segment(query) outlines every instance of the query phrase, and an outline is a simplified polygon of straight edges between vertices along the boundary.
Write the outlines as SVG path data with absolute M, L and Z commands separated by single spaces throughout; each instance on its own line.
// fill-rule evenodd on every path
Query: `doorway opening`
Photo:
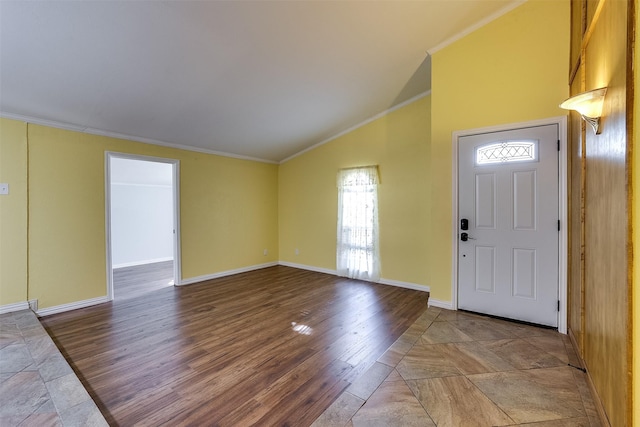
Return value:
M 120 300 L 140 297 L 159 289 L 178 284 L 180 276 L 178 198 L 178 160 L 131 155 L 118 153 L 107 153 L 106 160 L 107 269 L 108 287 L 108 296 L 110 300 Z
M 543 120 L 457 132 L 453 133 L 453 254 L 452 309 L 463 309 L 556 327 L 562 333 L 566 333 L 567 299 L 567 180 L 566 117 L 558 117 Z M 544 129 L 544 135 L 535 134 Z

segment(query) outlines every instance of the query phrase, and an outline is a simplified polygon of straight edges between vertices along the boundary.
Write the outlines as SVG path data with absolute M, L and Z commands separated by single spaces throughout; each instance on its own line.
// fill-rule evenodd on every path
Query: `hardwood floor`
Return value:
M 516 426 L 539 427 L 603 427 L 586 375 L 568 336 L 552 330 L 460 311 L 450 311 L 431 307 L 392 345 L 365 374 L 360 377 L 313 423 L 312 427 L 422 426 L 457 427 Z
M 169 287 L 141 296 L 47 317 L 40 319 L 111 425 L 234 425 L 310 425 L 350 384 L 370 367 L 382 354 L 426 309 L 427 293 L 352 280 L 280 266 L 182 287 Z
M 113 270 L 114 298 L 118 300 L 131 298 L 140 296 L 159 289 L 173 285 L 173 280 L 174 274 L 173 267 L 173 261 L 160 262 L 135 266 L 118 268 Z

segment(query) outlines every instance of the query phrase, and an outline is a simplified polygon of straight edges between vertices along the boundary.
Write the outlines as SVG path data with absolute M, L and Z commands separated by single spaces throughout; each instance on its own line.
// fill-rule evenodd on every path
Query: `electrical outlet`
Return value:
M 9 184 L 7 183 L 0 183 L 0 195 L 8 195 L 9 193 Z
M 299 250 L 297 247 L 295 250 L 295 255 L 299 255 Z
M 264 249 L 263 254 L 265 256 L 269 255 L 268 254 L 268 250 L 266 249 Z

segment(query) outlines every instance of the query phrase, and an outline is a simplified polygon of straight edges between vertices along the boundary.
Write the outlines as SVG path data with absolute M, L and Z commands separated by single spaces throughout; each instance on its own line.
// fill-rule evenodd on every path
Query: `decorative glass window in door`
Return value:
M 538 141 L 534 140 L 528 141 L 507 141 L 496 143 L 491 143 L 476 148 L 476 164 L 479 165 L 512 162 L 530 162 L 538 160 L 537 145 Z

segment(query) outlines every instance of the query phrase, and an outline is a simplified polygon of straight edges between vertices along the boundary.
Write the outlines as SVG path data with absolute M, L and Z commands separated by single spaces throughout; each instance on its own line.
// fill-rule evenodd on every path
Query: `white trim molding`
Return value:
M 393 286 L 403 288 L 415 290 L 425 292 L 430 292 L 430 287 L 426 285 L 422 285 L 414 283 L 394 280 L 390 279 L 382 278 L 376 283 Z
M 278 262 L 271 262 L 267 263 L 255 265 L 209 274 L 190 278 L 181 280 L 176 286 L 183 286 L 203 282 L 209 280 L 220 278 L 233 275 L 262 269 L 278 265 Z
M 277 164 L 277 161 L 230 153 L 175 143 L 167 142 L 150 138 L 138 137 L 125 134 L 76 125 L 58 121 L 5 112 L 0 112 L 0 117 L 32 124 L 40 125 L 55 128 L 83 133 L 88 134 L 107 137 L 141 143 L 172 148 L 188 151 L 214 155 L 244 160 L 254 161 L 264 163 Z
M 112 301 L 106 296 L 91 299 L 69 303 L 47 308 L 41 309 L 35 313 L 40 317 L 56 314 L 64 312 L 92 306 Z
M 174 259 L 174 283 L 179 286 L 181 275 L 180 202 L 180 161 L 176 159 L 142 155 L 109 151 L 105 151 L 105 231 L 106 253 L 106 263 L 107 269 L 106 273 L 107 297 L 109 301 L 114 300 L 113 273 L 113 269 L 117 267 L 113 265 L 112 255 L 111 228 L 111 159 L 115 158 L 163 163 L 172 165 L 172 182 L 171 186 L 173 190 L 172 198 L 173 220 L 173 253 L 170 259 Z M 118 267 L 124 266 L 121 263 Z
M 369 282 L 371 283 L 375 283 L 392 286 L 415 290 L 425 292 L 430 292 L 430 288 L 426 285 L 422 285 L 414 283 L 406 282 L 389 279 L 382 278 L 377 282 Z M 331 275 L 338 276 L 337 270 L 323 268 L 301 264 L 300 264 L 281 261 L 277 264 L 284 266 L 305 270 L 327 274 Z
M 558 195 L 560 228 L 558 246 L 558 279 L 558 299 L 560 303 L 558 315 L 558 332 L 567 334 L 568 295 L 567 291 L 568 263 L 568 174 L 567 116 L 555 116 L 550 118 L 458 131 L 452 132 L 452 260 L 451 309 L 457 310 L 458 305 L 458 273 L 458 146 L 458 142 L 460 137 L 486 133 L 500 132 L 517 129 L 550 125 L 558 125 L 558 137 L 560 146 L 558 172 Z
M 307 265 L 288 262 L 283 261 L 279 261 L 278 264 L 283 266 L 295 268 L 305 270 L 322 273 L 337 276 L 337 270 L 328 269 L 324 268 Z
M 24 302 L 19 302 L 0 306 L 0 314 L 2 314 L 14 312 L 29 309 L 29 303 L 26 301 L 22 301 Z
M 282 164 L 292 159 L 317 148 L 336 139 L 370 123 L 388 114 L 412 103 L 431 94 L 431 90 L 428 90 L 398 104 L 371 117 L 334 135 L 324 140 L 302 150 L 280 161 L 279 164 Z
M 244 267 L 191 278 L 185 279 L 176 284 L 176 286 L 184 286 L 233 275 L 262 269 L 279 265 L 338 276 L 337 271 L 328 269 L 299 264 L 280 261 L 281 262 L 271 262 Z M 114 299 L 107 296 L 95 298 L 42 309 L 37 311 L 36 314 L 41 317 L 87 307 L 112 301 Z M 380 284 L 393 286 L 425 292 L 429 292 L 430 288 L 428 286 L 388 279 L 382 279 L 378 282 L 370 282 Z M 20 310 L 29 309 L 28 301 L 2 306 L 0 306 L 0 314 Z M 451 306 L 439 301 L 430 300 L 428 305 L 438 307 L 451 309 Z
M 434 47 L 427 50 L 428 55 L 432 55 L 438 51 L 443 49 L 469 34 L 497 19 L 523 4 L 527 1 L 525 0 L 515 0 L 513 1 L 497 11 L 460 32 L 442 42 Z
M 435 307 L 450 310 L 455 310 L 455 309 L 452 303 L 448 301 L 443 301 L 435 299 L 429 298 L 428 302 L 428 306 L 431 307 Z

